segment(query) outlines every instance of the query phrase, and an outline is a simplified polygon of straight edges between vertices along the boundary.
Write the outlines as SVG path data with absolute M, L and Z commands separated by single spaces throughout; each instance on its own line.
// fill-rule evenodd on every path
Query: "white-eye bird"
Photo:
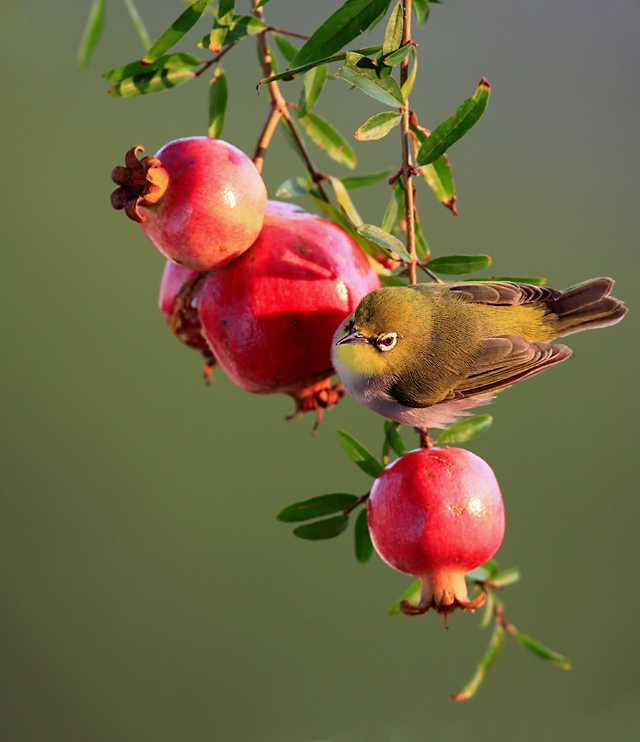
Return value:
M 549 343 L 554 339 L 585 329 L 609 325 L 620 321 L 627 311 L 622 302 L 608 295 L 614 283 L 611 278 L 594 278 L 563 291 L 513 282 L 493 282 L 435 283 L 377 289 L 366 295 L 353 313 L 346 318 L 335 333 L 332 346 L 333 364 L 346 391 L 358 401 L 391 420 L 421 429 L 446 427 L 471 408 L 489 403 L 495 393 L 566 359 L 573 353 L 566 345 Z

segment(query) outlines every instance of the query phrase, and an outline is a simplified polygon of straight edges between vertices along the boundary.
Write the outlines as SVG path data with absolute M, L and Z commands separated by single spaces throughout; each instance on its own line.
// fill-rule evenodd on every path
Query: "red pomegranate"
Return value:
M 207 270 L 227 264 L 248 249 L 259 234 L 264 219 L 267 195 L 264 183 L 252 161 L 236 147 L 224 141 L 205 137 L 194 137 L 174 140 L 161 148 L 155 157 L 144 157 L 139 161 L 136 153 L 145 151 L 140 145 L 134 147 L 125 155 L 125 167 L 116 166 L 111 179 L 120 186 L 112 193 L 111 202 L 114 209 L 124 209 L 130 218 L 140 223 L 144 232 L 161 253 L 178 264 L 196 270 Z
M 368 505 L 368 522 L 372 541 L 380 557 L 396 570 L 421 578 L 421 600 L 416 607 L 403 600 L 401 607 L 406 614 L 422 614 L 432 608 L 445 615 L 459 607 L 465 610 L 474 610 L 485 602 L 485 592 L 473 600 L 469 600 L 464 574 L 479 566 L 492 557 L 501 544 L 505 527 L 503 502 L 495 475 L 486 462 L 467 450 L 455 448 L 424 448 L 406 453 L 384 469 L 373 484 Z
M 199 308 L 204 333 L 218 362 L 233 381 L 247 391 L 262 394 L 284 392 L 296 399 L 296 413 L 317 409 L 320 417 L 323 409 L 336 403 L 344 392 L 339 385 L 331 386 L 332 368 L 330 354 L 333 333 L 344 317 L 356 307 L 362 297 L 380 285 L 377 274 L 356 244 L 343 230 L 331 222 L 288 205 L 270 202 L 262 231 L 250 250 L 228 265 L 208 273 L 200 293 Z

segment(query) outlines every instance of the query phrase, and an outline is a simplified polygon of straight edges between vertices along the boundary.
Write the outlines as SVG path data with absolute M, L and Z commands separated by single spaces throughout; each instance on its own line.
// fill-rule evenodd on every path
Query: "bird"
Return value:
M 469 413 L 472 408 L 490 403 L 497 392 L 563 361 L 572 355 L 570 347 L 549 341 L 586 329 L 618 323 L 627 311 L 623 303 L 609 295 L 614 282 L 611 278 L 600 277 L 585 281 L 563 291 L 536 285 L 506 281 L 440 282 L 385 287 L 371 291 L 337 329 L 332 342 L 332 362 L 344 388 L 355 399 L 386 418 L 424 431 L 433 428 L 443 429 Z

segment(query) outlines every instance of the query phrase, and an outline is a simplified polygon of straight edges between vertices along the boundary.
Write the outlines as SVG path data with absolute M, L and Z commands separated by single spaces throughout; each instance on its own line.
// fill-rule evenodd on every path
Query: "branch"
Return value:
M 409 154 L 410 148 L 409 144 L 410 124 L 409 102 L 407 97 L 400 110 L 402 118 L 401 123 L 402 157 L 402 174 L 405 197 L 405 208 L 407 225 L 406 234 L 407 251 L 411 259 L 408 269 L 409 284 L 417 283 L 416 267 L 418 262 L 415 245 L 415 229 L 414 198 L 412 182 L 412 169 L 409 160 Z M 403 29 L 402 46 L 411 43 L 411 0 L 403 0 Z M 405 82 L 408 75 L 409 56 L 407 55 L 400 65 L 400 88 Z

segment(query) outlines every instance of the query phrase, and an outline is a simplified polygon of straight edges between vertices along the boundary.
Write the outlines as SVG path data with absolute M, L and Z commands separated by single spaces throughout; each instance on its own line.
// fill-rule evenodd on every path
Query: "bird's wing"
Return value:
M 470 282 L 453 284 L 449 287 L 450 291 L 467 301 L 477 303 L 499 305 L 520 305 L 535 302 L 544 302 L 559 298 L 561 294 L 559 290 L 527 284 L 522 284 L 510 282 L 488 281 Z
M 536 374 L 568 358 L 572 352 L 569 347 L 559 344 L 554 345 L 528 340 L 518 335 L 502 335 L 486 338 L 482 342 L 482 347 L 475 359 L 467 377 L 458 383 L 449 395 L 450 399 L 466 398 L 471 396 L 496 392 L 505 387 Z

